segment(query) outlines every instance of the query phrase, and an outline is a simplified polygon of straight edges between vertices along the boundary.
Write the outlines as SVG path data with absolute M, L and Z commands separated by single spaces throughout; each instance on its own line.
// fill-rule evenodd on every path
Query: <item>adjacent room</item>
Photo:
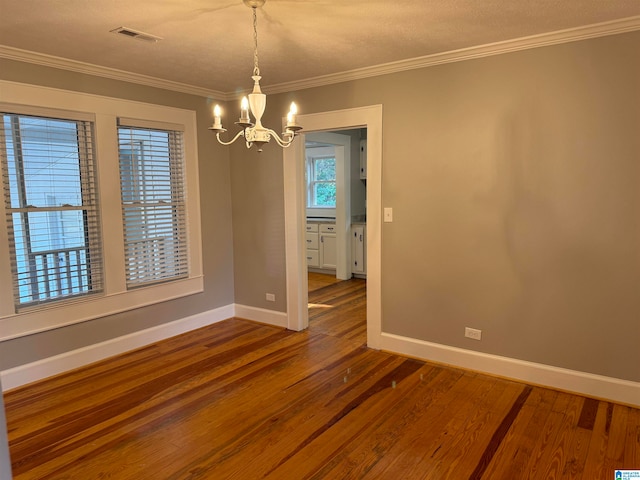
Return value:
M 375 479 L 638 478 L 640 474 L 640 2 L 636 0 L 510 1 L 437 0 L 430 2 L 244 0 L 161 2 L 0 0 L 0 169 L 4 192 L 0 213 L 0 479 Z

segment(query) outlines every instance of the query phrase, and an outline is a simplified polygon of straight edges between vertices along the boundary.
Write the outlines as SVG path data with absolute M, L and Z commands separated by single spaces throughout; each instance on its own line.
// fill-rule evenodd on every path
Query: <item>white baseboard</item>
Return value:
M 380 340 L 380 349 L 391 352 L 508 378 L 532 384 L 554 388 L 561 390 L 640 407 L 640 383 L 556 367 L 463 349 L 409 338 L 382 332 Z
M 288 318 L 286 313 L 254 307 L 247 306 L 238 304 L 234 304 L 235 317 L 242 318 L 279 327 L 288 328 Z
M 0 371 L 0 375 L 3 391 L 11 389 L 70 370 L 162 340 L 199 328 L 209 325 L 234 316 L 234 305 L 228 305 L 219 308 L 119 337 L 103 342 L 78 349 L 6 370 Z
M 640 383 L 493 355 L 419 340 L 387 333 L 381 333 L 379 349 L 388 351 L 530 383 L 640 407 Z M 67 371 L 211 324 L 233 317 L 237 317 L 286 328 L 288 319 L 286 313 L 236 304 L 232 304 L 127 335 L 6 370 L 0 372 L 0 377 L 3 391 L 11 389 Z

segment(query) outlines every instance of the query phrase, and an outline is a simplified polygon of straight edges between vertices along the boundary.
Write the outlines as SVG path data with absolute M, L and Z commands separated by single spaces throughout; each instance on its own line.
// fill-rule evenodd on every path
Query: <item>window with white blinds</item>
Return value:
M 125 268 L 127 289 L 187 277 L 189 272 L 185 201 L 184 155 L 183 131 L 148 126 L 151 122 L 137 122 L 133 120 L 120 119 L 118 130 L 121 195 L 125 249 Z
M 0 131 L 0 152 L 12 271 L 15 309 L 22 308 L 102 291 L 103 273 L 100 238 L 92 121 L 44 117 L 2 112 L 2 127 Z
M 0 80 L 0 188 L 4 195 L 0 199 L 0 341 L 113 315 L 204 291 L 198 174 L 196 111 Z

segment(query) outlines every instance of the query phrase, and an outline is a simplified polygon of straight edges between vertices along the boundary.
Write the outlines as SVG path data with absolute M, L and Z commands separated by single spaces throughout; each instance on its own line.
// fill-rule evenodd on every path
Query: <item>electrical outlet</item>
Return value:
M 467 327 L 465 327 L 465 337 L 470 338 L 476 340 L 481 340 L 482 332 L 481 330 Z
M 268 301 L 275 302 L 275 294 L 270 293 L 266 293 L 266 300 Z

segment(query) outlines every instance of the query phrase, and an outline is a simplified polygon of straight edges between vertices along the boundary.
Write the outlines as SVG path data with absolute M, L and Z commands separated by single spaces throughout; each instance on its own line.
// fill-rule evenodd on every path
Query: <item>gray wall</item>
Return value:
M 173 92 L 55 69 L 0 59 L 0 79 L 39 85 L 188 109 L 196 111 L 198 127 L 198 146 L 203 250 L 204 292 L 199 294 L 38 334 L 0 343 L 0 370 L 6 369 L 72 350 L 233 303 L 234 299 L 233 282 L 232 237 L 229 156 L 227 148 L 219 146 L 207 128 L 212 122 L 210 100 L 202 97 Z
M 304 114 L 376 104 L 383 104 L 383 205 L 394 207 L 394 223 L 382 225 L 382 297 L 383 331 L 418 339 L 640 382 L 640 294 L 640 135 L 640 63 L 640 32 L 625 34 L 508 54 L 278 95 L 270 95 L 265 124 L 276 128 L 294 98 Z M 37 66 L 1 61 L 1 78 L 197 110 L 206 281 L 204 294 L 7 342 L 0 349 L 0 368 L 7 368 L 230 303 L 286 311 L 282 150 L 270 144 L 261 155 L 238 144 L 228 149 L 217 146 L 206 128 L 211 120 L 208 102 L 202 98 Z M 482 343 L 462 338 L 464 325 L 483 329 Z M 276 303 L 266 302 L 264 292 L 276 293 Z
M 294 97 L 303 114 L 377 104 L 383 104 L 382 204 L 394 208 L 394 223 L 382 225 L 382 331 L 417 339 L 640 382 L 640 184 L 640 61 L 640 32 L 629 33 L 433 67 L 269 97 L 267 125 L 278 125 L 287 105 Z M 269 308 L 263 300 L 265 288 L 285 292 L 281 152 L 270 145 L 261 156 L 238 148 L 231 151 L 236 296 L 241 303 Z M 481 343 L 462 337 L 465 325 L 484 330 Z

